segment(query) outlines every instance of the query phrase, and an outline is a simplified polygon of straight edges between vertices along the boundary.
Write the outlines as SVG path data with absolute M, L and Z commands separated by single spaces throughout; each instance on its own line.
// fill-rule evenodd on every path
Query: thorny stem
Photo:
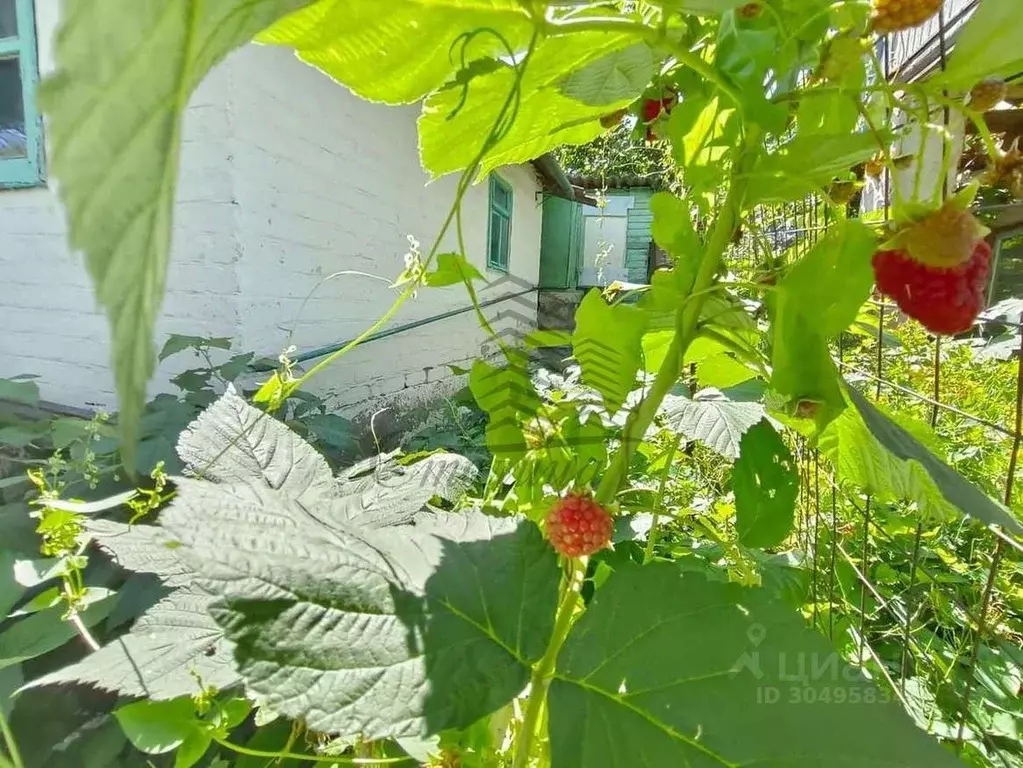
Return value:
M 574 615 L 580 599 L 582 583 L 585 577 L 586 563 L 580 559 L 572 559 L 571 569 L 565 578 L 565 588 L 556 615 L 556 621 L 551 640 L 544 655 L 535 667 L 531 677 L 527 707 L 525 712 L 512 768 L 527 768 L 529 761 L 533 739 L 538 729 L 541 713 L 546 697 L 547 686 L 554 669 L 557 657 L 570 631 Z
M 663 511 L 666 488 L 675 455 L 682 441 L 681 433 L 674 438 L 666 455 L 665 467 L 661 477 L 657 498 L 655 503 L 652 521 L 644 554 L 644 564 L 649 563 L 653 557 L 659 534 L 659 524 L 661 512 Z
M 611 466 L 605 474 L 595 494 L 598 503 L 606 504 L 613 500 L 626 478 L 633 451 L 645 434 L 665 397 L 674 385 L 681 371 L 685 354 L 695 337 L 699 318 L 707 296 L 706 290 L 712 285 L 724 254 L 739 222 L 748 184 L 747 177 L 749 168 L 756 158 L 760 135 L 755 129 L 749 129 L 729 183 L 729 190 L 699 266 L 690 300 L 685 302 L 676 312 L 676 333 L 665 359 L 648 393 L 639 405 L 629 415 L 620 447 Z

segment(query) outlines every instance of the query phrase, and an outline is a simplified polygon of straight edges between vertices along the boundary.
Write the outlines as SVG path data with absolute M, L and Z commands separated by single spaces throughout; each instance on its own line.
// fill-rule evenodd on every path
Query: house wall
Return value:
M 68 405 L 110 408 L 115 403 L 106 318 L 96 309 L 92 288 L 80 256 L 68 253 L 65 215 L 51 184 L 47 187 L 0 191 L 0 274 L 4 275 L 0 309 L 0 377 L 35 373 L 45 398 Z M 227 116 L 227 79 L 217 70 L 198 89 L 186 113 L 182 162 L 182 179 L 177 195 L 172 264 L 168 277 L 166 297 L 158 327 L 158 338 L 172 331 L 208 335 L 230 335 L 238 322 L 233 300 L 237 290 L 233 264 L 237 258 L 231 184 L 226 165 Z M 58 0 L 36 0 L 36 21 L 40 71 L 45 74 L 53 69 L 53 38 L 58 16 Z M 159 381 L 165 387 L 169 371 L 163 370 Z
M 303 350 L 348 339 L 363 331 L 387 310 L 398 293 L 387 286 L 401 270 L 411 234 L 427 249 L 452 203 L 456 180 L 449 178 L 430 183 L 418 164 L 414 108 L 396 109 L 362 102 L 328 78 L 300 63 L 285 49 L 247 45 L 210 74 L 191 101 L 186 116 L 171 264 L 156 343 L 170 333 L 224 336 L 236 339 L 236 350 L 274 357 L 291 344 Z M 109 329 L 95 302 L 81 258 L 68 253 L 63 211 L 51 187 L 0 192 L 0 269 L 7 279 L 0 309 L 0 376 L 36 373 L 45 398 L 70 405 L 112 408 L 116 404 L 109 364 Z M 312 381 L 312 389 L 337 394 L 339 404 L 369 406 L 390 395 L 419 396 L 427 385 L 456 386 L 447 365 L 475 358 L 484 338 L 472 313 L 464 313 L 363 347 Z M 514 188 L 510 275 L 485 270 L 488 185 L 474 185 L 463 200 L 464 243 L 472 261 L 493 283 L 480 291 L 481 301 L 533 287 L 538 282 L 541 212 L 537 181 L 531 167 L 512 167 L 500 171 Z M 417 321 L 469 305 L 463 287 L 423 290 L 386 327 Z M 487 308 L 504 330 L 535 324 L 535 293 Z M 41 70 L 50 71 L 58 0 L 36 0 Z M 171 376 L 192 362 L 174 357 L 162 366 L 150 390 L 166 390 Z M 456 241 L 452 233 L 443 246 L 452 250 Z
M 641 188 L 630 190 L 634 202 L 628 213 L 628 229 L 626 263 L 630 281 L 636 283 L 647 283 L 649 276 L 649 260 L 653 214 L 650 207 L 650 200 L 653 195 L 653 190 Z
M 416 129 L 417 107 L 387 107 L 362 101 L 280 47 L 247 46 L 231 59 L 233 140 L 231 152 L 243 262 L 239 271 L 242 346 L 275 356 L 291 344 L 302 351 L 355 338 L 387 312 L 399 293 L 389 285 L 403 269 L 410 235 L 420 242 L 424 257 L 454 202 L 457 179 L 451 176 L 431 182 L 419 165 Z M 473 313 L 467 312 L 366 344 L 312 379 L 311 390 L 335 395 L 340 403 L 369 405 L 393 394 L 414 398 L 459 384 L 446 365 L 464 366 L 477 356 L 485 337 Z M 508 276 L 485 267 L 490 185 L 473 185 L 463 199 L 462 219 L 466 255 L 493 284 L 480 290 L 481 301 L 537 286 L 542 208 L 536 176 L 531 167 L 515 166 L 498 171 L 514 190 Z M 392 328 L 472 306 L 463 285 L 422 290 L 384 328 Z M 514 310 L 526 324 L 535 324 L 535 293 L 488 308 L 490 318 Z M 458 247 L 453 230 L 444 240 L 440 253 Z M 518 325 L 506 316 L 499 324 L 502 328 Z

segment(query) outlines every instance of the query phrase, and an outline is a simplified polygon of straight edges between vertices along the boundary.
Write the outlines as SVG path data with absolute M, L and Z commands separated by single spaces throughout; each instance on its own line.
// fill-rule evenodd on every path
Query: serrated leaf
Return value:
M 653 219 L 651 226 L 651 235 L 657 244 L 676 259 L 676 269 L 680 269 L 679 262 L 697 264 L 701 250 L 701 242 L 693 224 L 690 203 L 667 192 L 657 192 L 650 200 L 649 204 Z M 692 285 L 681 279 L 678 283 L 688 289 Z
M 762 404 L 747 402 L 733 402 L 718 390 L 709 389 L 696 393 L 693 399 L 670 394 L 666 396 L 659 413 L 664 417 L 667 426 L 690 440 L 699 440 L 719 454 L 729 459 L 736 459 L 740 454 L 741 441 L 746 433 L 767 415 Z
M 647 320 L 645 313 L 635 307 L 622 304 L 608 305 L 597 290 L 591 290 L 584 298 L 576 312 L 573 336 L 573 354 L 580 365 L 582 382 L 600 392 L 608 412 L 616 413 L 636 385 L 636 377 L 642 361 L 642 340 Z
M 161 362 L 170 357 L 187 350 L 196 350 L 206 348 L 213 349 L 230 350 L 232 345 L 231 339 L 224 337 L 208 338 L 208 337 L 171 334 L 165 342 L 159 354 L 158 360 Z
M 967 90 L 980 81 L 991 78 L 1007 78 L 1017 75 L 1023 68 L 1023 30 L 1019 23 L 1019 9 L 1018 4 L 986 0 L 978 4 L 955 39 L 955 45 L 944 68 L 931 77 L 928 82 L 938 86 L 956 90 Z
M 474 361 L 469 378 L 470 390 L 479 407 L 487 413 L 486 441 L 488 449 L 497 458 L 515 461 L 525 454 L 526 448 L 522 431 L 522 421 L 538 411 L 541 403 L 523 361 L 516 358 L 503 367 L 497 367 L 482 360 Z
M 853 387 L 849 386 L 845 391 L 853 406 L 829 427 L 822 437 L 821 448 L 831 459 L 841 477 L 884 499 L 908 499 L 916 502 L 922 515 L 939 520 L 963 514 L 1018 534 L 1023 533 L 1023 525 L 1002 505 L 990 498 L 936 457 L 905 429 L 888 418 Z
M 283 19 L 258 36 L 260 42 L 294 47 L 300 59 L 323 71 L 365 99 L 393 104 L 414 103 L 440 86 L 455 74 L 461 60 L 460 37 L 475 30 L 495 30 L 504 37 L 504 42 L 489 31 L 474 37 L 465 53 L 467 66 L 479 65 L 480 60 L 490 56 L 507 55 L 506 41 L 513 51 L 521 50 L 528 41 L 532 26 L 525 9 L 517 0 L 389 0 L 384 13 L 379 0 L 322 0 Z
M 798 298 L 787 292 L 779 292 L 776 297 L 775 317 L 772 324 L 772 369 L 771 388 L 795 408 L 802 402 L 813 403 L 816 423 L 821 430 L 845 408 L 838 376 L 826 339 L 819 324 L 802 312 Z
M 202 684 L 225 690 L 238 684 L 239 677 L 234 667 L 230 643 L 224 639 L 222 631 L 208 614 L 213 597 L 194 589 L 181 589 L 166 597 L 141 616 L 129 633 L 116 639 L 74 664 L 46 675 L 30 683 L 26 688 L 71 683 L 83 683 L 123 695 L 165 700 L 198 693 Z
M 607 53 L 566 76 L 560 83 L 562 93 L 585 104 L 593 106 L 604 106 L 626 100 L 634 100 L 642 94 L 654 74 L 654 51 L 645 43 L 636 43 L 625 48 Z
M 426 284 L 432 287 L 440 287 L 471 282 L 476 280 L 485 281 L 484 275 L 462 255 L 458 253 L 442 253 L 437 256 L 436 260 L 437 266 L 425 275 Z
M 625 48 L 637 40 L 629 34 L 600 32 L 583 32 L 543 40 L 529 59 L 521 84 L 516 118 L 482 161 L 480 174 L 485 175 L 499 167 L 532 160 L 561 145 L 586 143 L 604 131 L 598 119 L 618 107 L 628 106 L 627 99 L 604 106 L 589 106 L 562 94 L 557 86 L 563 77 L 606 54 Z M 468 167 L 482 150 L 515 83 L 515 72 L 506 63 L 472 80 L 466 96 L 460 86 L 441 89 L 427 98 L 419 122 L 421 164 L 434 176 L 441 176 Z
M 856 318 L 861 308 L 868 298 L 874 282 L 871 259 L 877 246 L 877 239 L 868 226 L 856 220 L 845 220 L 835 224 L 814 248 L 791 268 L 777 288 L 788 293 L 805 317 L 811 320 L 824 337 L 831 338 L 846 330 Z
M 176 550 L 175 543 L 163 528 L 150 525 L 129 525 L 105 519 L 87 521 L 86 530 L 96 544 L 120 566 L 129 571 L 154 574 L 169 586 L 180 586 L 190 582 L 195 574 L 183 563 Z
M 211 407 L 203 412 L 179 437 L 177 448 L 180 458 L 195 475 L 223 482 L 260 482 L 291 496 L 310 502 L 334 495 L 334 482 L 327 462 L 296 434 L 276 419 L 246 403 L 230 385 L 227 390 Z
M 103 306 L 112 326 L 114 373 L 120 403 L 119 422 L 129 467 L 149 382 L 155 366 L 154 323 L 163 297 L 170 246 L 183 117 L 189 97 L 209 70 L 230 52 L 281 16 L 307 4 L 308 0 L 180 0 L 168 3 L 90 0 L 62 3 L 64 24 L 56 38 L 56 71 L 40 86 L 39 101 L 46 115 L 49 162 L 68 218 L 71 249 L 83 251 L 99 305 Z M 104 44 L 96 46 L 96 30 L 104 30 Z
M 572 631 L 559 656 L 548 696 L 551 763 L 562 768 L 634 768 L 638 766 L 766 766 L 822 765 L 879 768 L 894 766 L 959 766 L 957 758 L 917 728 L 899 706 L 844 662 L 824 637 L 808 628 L 800 615 L 768 591 L 709 581 L 697 573 L 683 573 L 673 564 L 657 563 L 645 566 L 625 565 L 610 576 Z M 849 706 L 821 705 L 839 691 Z M 670 667 L 650 663 L 650 659 L 672 658 Z M 793 680 L 796 664 L 806 678 Z
M 727 352 L 706 357 L 696 365 L 696 376 L 701 386 L 722 390 L 739 385 L 756 377 L 756 372 Z
M 759 161 L 754 169 L 746 200 L 747 206 L 759 203 L 783 203 L 819 193 L 821 188 L 828 185 L 835 177 L 848 171 L 854 166 L 872 158 L 878 151 L 878 141 L 872 132 L 834 135 L 817 134 L 799 135 Z
M 732 479 L 736 511 L 736 528 L 740 543 L 747 547 L 768 548 L 782 543 L 792 530 L 795 514 L 795 505 L 799 490 L 799 478 L 793 457 L 776 430 L 765 420 L 753 427 L 743 436 L 738 460 L 735 466 Z
M 468 725 L 506 704 L 524 688 L 532 664 L 541 657 L 551 634 L 560 572 L 555 555 L 533 523 L 513 518 L 494 519 L 475 512 L 438 516 L 413 528 L 370 530 L 350 528 L 296 504 L 285 504 L 278 494 L 262 494 L 262 503 L 240 501 L 253 496 L 253 489 L 194 482 L 183 484 L 170 508 L 164 512 L 164 522 L 182 542 L 190 562 L 220 597 L 210 612 L 236 646 L 235 657 L 248 688 L 275 711 L 306 722 L 313 730 L 375 738 L 420 735 Z M 240 503 L 224 504 L 224 494 L 238 498 Z

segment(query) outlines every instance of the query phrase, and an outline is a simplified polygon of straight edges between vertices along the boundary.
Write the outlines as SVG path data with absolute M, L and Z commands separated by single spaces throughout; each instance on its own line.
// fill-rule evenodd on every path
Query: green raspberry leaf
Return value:
M 358 734 L 374 739 L 433 734 L 446 729 L 466 727 L 510 702 L 526 686 L 532 665 L 542 656 L 552 631 L 560 572 L 555 554 L 533 523 L 517 518 L 494 518 L 475 512 L 420 517 L 414 526 L 368 529 L 341 522 L 328 506 L 306 506 L 255 483 L 227 485 L 181 480 L 176 501 L 164 514 L 164 524 L 181 540 L 183 554 L 208 589 L 220 598 L 209 611 L 235 646 L 235 659 L 246 686 L 272 709 L 325 733 Z
M 301 60 L 318 68 L 365 99 L 392 104 L 414 103 L 447 81 L 457 71 L 462 55 L 460 39 L 471 30 L 484 29 L 499 32 L 513 51 L 526 46 L 532 27 L 525 9 L 518 0 L 386 0 L 386 9 L 379 0 L 322 0 L 283 19 L 258 37 L 261 42 L 293 47 Z M 467 66 L 478 66 L 491 56 L 508 54 L 504 42 L 491 32 L 476 35 L 464 50 Z
M 739 459 L 735 466 L 732 480 L 736 510 L 736 526 L 740 543 L 748 547 L 765 548 L 780 545 L 792 530 L 795 514 L 795 505 L 799 490 L 799 478 L 793 456 L 773 426 L 765 420 L 752 427 L 742 438 Z
M 973 517 L 986 524 L 999 526 L 1018 535 L 1023 533 L 1023 525 L 1002 505 L 989 497 L 939 459 L 914 436 L 871 403 L 855 387 L 847 386 L 845 392 L 852 406 L 822 434 L 821 449 L 836 466 L 839 476 L 884 499 L 909 499 L 915 501 L 924 517 L 937 520 L 948 519 L 960 514 Z M 930 429 L 921 423 L 921 436 L 926 436 Z
M 636 385 L 636 377 L 642 361 L 642 341 L 647 322 L 647 315 L 638 308 L 622 304 L 608 305 L 597 290 L 591 290 L 584 298 L 576 313 L 576 326 L 573 335 L 573 352 L 581 367 L 583 383 L 599 391 L 609 413 L 616 413 Z
M 573 629 L 559 656 L 549 694 L 550 762 L 560 768 L 634 768 L 638 766 L 763 766 L 767 768 L 820 765 L 866 768 L 901 766 L 961 766 L 957 758 L 919 730 L 896 702 L 843 662 L 824 637 L 808 628 L 801 616 L 770 591 L 707 581 L 701 573 L 682 572 L 675 564 L 659 563 L 645 566 L 627 565 L 611 575 Z M 671 665 L 651 664 L 649 660 L 671 658 Z

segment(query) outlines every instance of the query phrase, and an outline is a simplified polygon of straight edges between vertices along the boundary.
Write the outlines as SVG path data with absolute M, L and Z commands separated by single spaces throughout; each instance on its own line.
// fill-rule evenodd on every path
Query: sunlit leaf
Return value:
M 582 381 L 601 393 L 608 412 L 614 413 L 621 407 L 629 393 L 636 386 L 636 376 L 641 364 L 641 343 L 647 320 L 645 314 L 638 308 L 622 304 L 608 305 L 597 290 L 592 290 L 585 296 L 576 313 L 576 326 L 573 336 L 573 353 L 582 368 Z
M 659 413 L 664 419 L 667 426 L 691 440 L 699 440 L 719 454 L 734 461 L 739 455 L 740 443 L 746 433 L 767 415 L 764 406 L 758 403 L 732 401 L 718 390 L 708 389 L 695 394 L 692 399 L 670 393 L 665 399 Z
M 628 564 L 613 572 L 573 629 L 558 658 L 549 693 L 550 764 L 564 768 L 633 768 L 640 766 L 846 765 L 861 768 L 889 768 L 893 765 L 958 767 L 958 759 L 917 727 L 891 696 L 846 665 L 827 639 L 807 626 L 802 617 L 771 591 L 709 581 L 699 573 L 681 571 L 676 564 L 656 563 L 644 566 Z M 802 660 L 798 679 L 794 673 L 796 659 Z M 669 666 L 650 661 L 671 658 Z
M 979 81 L 990 78 L 1006 78 L 1018 75 L 1023 69 L 1023 29 L 1019 22 L 1019 7 L 1016 3 L 993 0 L 985 0 L 977 5 L 956 38 L 954 47 L 943 72 L 939 71 L 928 81 L 936 86 L 954 89 L 968 90 Z
M 793 527 L 796 500 L 799 490 L 799 480 L 795 460 L 776 430 L 765 420 L 752 427 L 743 437 L 739 457 L 734 469 L 732 483 L 735 496 L 736 528 L 740 543 L 748 547 L 765 548 L 777 546 L 787 538 Z
M 884 499 L 915 501 L 922 515 L 931 519 L 944 520 L 960 515 L 971 516 L 987 524 L 993 524 L 1015 533 L 1023 533 L 1023 525 L 1003 506 L 986 495 L 939 459 L 905 428 L 895 423 L 854 388 L 850 386 L 845 389 L 852 406 L 824 432 L 820 446 L 834 463 L 841 477 Z
M 414 103 L 444 83 L 461 67 L 463 35 L 474 30 L 492 30 L 503 36 L 503 41 L 490 31 L 475 36 L 464 51 L 467 67 L 491 56 L 504 56 L 520 50 L 528 41 L 532 26 L 524 8 L 517 0 L 388 0 L 384 10 L 379 0 L 319 0 L 303 10 L 288 16 L 258 36 L 261 42 L 294 47 L 302 60 L 320 69 L 365 99 L 393 104 Z
M 870 259 L 877 247 L 877 240 L 870 228 L 854 219 L 836 223 L 811 251 L 795 263 L 778 286 L 778 290 L 787 292 L 802 312 L 827 339 L 844 331 L 855 319 L 868 297 L 875 281 Z
M 559 86 L 565 95 L 591 106 L 603 106 L 637 98 L 647 86 L 654 72 L 654 57 L 652 49 L 645 43 L 636 43 L 626 48 L 610 52 L 566 76 Z
M 511 99 L 516 76 L 512 66 L 505 64 L 472 80 L 465 94 L 459 85 L 443 89 L 427 97 L 419 123 L 421 159 L 425 168 L 436 177 L 466 168 L 482 150 L 506 101 L 517 105 L 516 120 L 488 152 L 480 170 L 484 174 L 500 166 L 530 161 L 563 144 L 583 144 L 603 132 L 599 119 L 617 106 L 626 106 L 631 99 L 625 98 L 605 106 L 589 106 L 562 93 L 558 85 L 564 77 L 607 54 L 626 48 L 636 40 L 629 34 L 584 32 L 543 40 L 529 58 L 519 65 L 527 66 L 519 90 L 520 99 Z

